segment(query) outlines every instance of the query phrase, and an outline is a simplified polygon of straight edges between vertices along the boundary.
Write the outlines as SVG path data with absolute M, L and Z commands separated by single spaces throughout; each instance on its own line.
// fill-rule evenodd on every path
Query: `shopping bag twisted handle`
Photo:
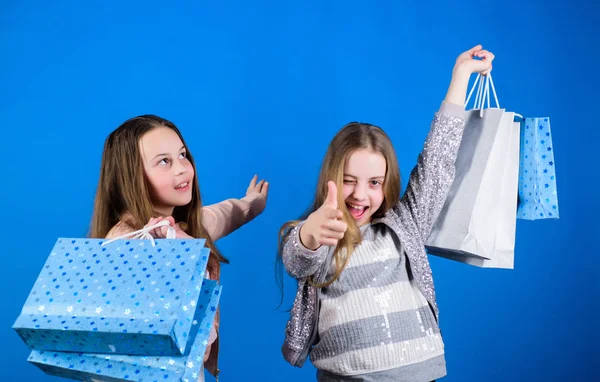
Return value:
M 176 239 L 176 232 L 174 228 L 170 224 L 168 220 L 162 220 L 156 224 L 149 226 L 147 226 L 139 230 L 125 234 L 115 238 L 109 240 L 102 243 L 102 247 L 112 242 L 129 237 L 133 239 L 146 239 L 151 241 L 152 246 L 155 246 L 156 244 L 152 236 L 149 231 L 163 226 L 167 226 L 167 239 Z
M 492 78 L 491 73 L 486 74 L 488 75 L 483 76 L 480 74 L 478 74 L 465 102 L 465 106 L 468 104 L 476 87 L 477 91 L 474 104 L 474 110 L 480 110 L 480 115 L 482 118 L 485 105 L 486 103 L 488 108 L 490 108 L 490 85 L 495 102 L 496 108 L 500 108 L 498 99 L 494 84 Z

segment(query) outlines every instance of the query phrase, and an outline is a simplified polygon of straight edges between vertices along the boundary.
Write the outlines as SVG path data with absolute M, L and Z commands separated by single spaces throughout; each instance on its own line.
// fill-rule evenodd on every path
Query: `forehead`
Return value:
M 177 133 L 171 129 L 166 127 L 157 127 L 144 134 L 140 139 L 139 144 L 143 155 L 147 158 L 152 158 L 159 154 L 175 154 L 179 152 L 183 145 L 183 143 Z
M 381 177 L 385 176 L 387 165 L 385 158 L 381 153 L 368 149 L 360 149 L 351 153 L 346 160 L 344 168 L 344 173 L 350 175 L 367 178 L 376 177 Z

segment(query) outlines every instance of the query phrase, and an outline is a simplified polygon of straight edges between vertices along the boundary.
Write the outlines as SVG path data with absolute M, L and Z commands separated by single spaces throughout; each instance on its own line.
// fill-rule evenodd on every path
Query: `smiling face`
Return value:
M 387 165 L 386 160 L 381 153 L 368 149 L 358 149 L 349 155 L 344 167 L 343 182 L 343 196 L 348 210 L 359 226 L 369 223 L 374 213 L 378 211 L 384 200 L 384 183 L 386 176 Z
M 149 184 L 151 199 L 154 210 L 166 216 L 172 215 L 174 207 L 183 206 L 191 202 L 194 177 L 194 169 L 187 157 L 186 148 L 177 133 L 168 127 L 157 127 L 144 134 L 139 141 L 139 145 L 144 167 L 144 171 Z

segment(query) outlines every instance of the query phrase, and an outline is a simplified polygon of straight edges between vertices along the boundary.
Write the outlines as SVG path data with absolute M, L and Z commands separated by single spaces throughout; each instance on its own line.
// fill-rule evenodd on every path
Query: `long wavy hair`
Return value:
M 359 228 L 347 208 L 342 195 L 345 163 L 355 150 L 366 149 L 382 154 L 386 161 L 387 168 L 383 185 L 384 200 L 380 208 L 373 214 L 373 218 L 382 217 L 399 199 L 401 187 L 401 181 L 397 157 L 391 141 L 385 132 L 380 128 L 370 124 L 353 122 L 344 126 L 333 138 L 328 148 L 320 170 L 315 197 L 313 203 L 298 220 L 287 221 L 280 229 L 279 234 L 276 277 L 281 290 L 283 289 L 282 250 L 285 242 L 292 229 L 320 207 L 326 199 L 328 191 L 327 184 L 329 180 L 336 182 L 338 193 L 338 207 L 343 213 L 343 219 L 349 226 L 344 236 L 338 243 L 334 251 L 335 273 L 331 278 L 322 284 L 317 284 L 312 278 L 308 280 L 313 285 L 320 288 L 325 287 L 337 280 L 348 262 L 356 245 L 360 244 L 361 238 Z
M 93 238 L 104 238 L 117 223 L 122 222 L 126 224 L 134 230 L 141 229 L 151 218 L 156 216 L 151 200 L 150 187 L 144 170 L 142 155 L 139 143 L 143 135 L 156 128 L 162 127 L 171 129 L 179 136 L 187 152 L 187 157 L 194 169 L 194 176 L 192 188 L 192 201 L 186 205 L 175 207 L 173 213 L 174 221 L 185 223 L 186 231 L 189 235 L 195 238 L 205 238 L 207 247 L 211 250 L 211 262 L 228 262 L 219 252 L 203 224 L 202 217 L 202 204 L 200 191 L 194 159 L 179 130 L 172 122 L 154 115 L 142 115 L 127 120 L 109 135 L 105 142 L 102 159 L 99 181 L 95 198 L 93 215 L 89 235 Z

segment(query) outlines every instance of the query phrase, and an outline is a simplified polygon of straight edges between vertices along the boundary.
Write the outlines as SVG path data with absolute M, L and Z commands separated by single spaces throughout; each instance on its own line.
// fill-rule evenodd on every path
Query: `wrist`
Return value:
M 452 78 L 458 80 L 468 80 L 472 73 L 472 69 L 471 71 L 466 63 L 461 63 L 454 66 L 452 73 Z
M 300 241 L 303 246 L 308 249 L 312 251 L 313 251 L 319 248 L 319 244 L 315 238 L 311 233 L 309 227 L 307 230 L 307 222 L 300 227 L 299 236 Z
M 445 100 L 446 102 L 458 105 L 464 106 L 469 79 L 471 74 L 469 70 L 463 65 L 460 65 L 455 67 L 453 71 L 452 77 Z

